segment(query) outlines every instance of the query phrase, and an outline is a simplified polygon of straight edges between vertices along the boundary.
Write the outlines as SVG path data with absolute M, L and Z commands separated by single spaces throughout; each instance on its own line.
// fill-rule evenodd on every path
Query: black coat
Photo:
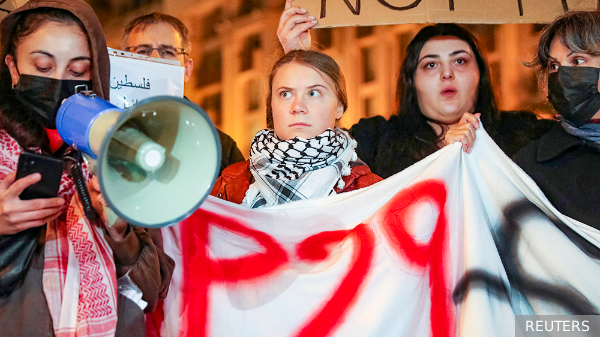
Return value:
M 222 171 L 227 167 L 235 163 L 245 161 L 245 159 L 238 147 L 236 143 L 231 137 L 217 129 L 219 136 L 221 144 L 221 163 L 218 176 L 220 176 Z
M 579 138 L 570 135 L 559 125 L 553 128 L 538 140 L 533 142 L 519 151 L 514 158 L 517 163 L 537 184 L 549 200 L 559 212 L 600 230 L 600 151 L 590 146 L 583 144 Z
M 358 144 L 357 151 L 358 157 L 362 160 L 371 168 L 372 172 L 383 178 L 386 178 L 401 171 L 420 160 L 419 156 L 406 150 L 409 137 L 414 137 L 410 134 L 399 134 L 393 124 L 397 122 L 398 116 L 394 115 L 388 120 L 381 116 L 362 119 L 350 129 L 351 136 L 355 138 Z M 494 130 L 486 129 L 493 139 L 510 158 L 522 147 L 533 140 L 537 139 L 553 126 L 557 124 L 554 120 L 538 120 L 534 113 L 522 111 L 502 111 Z

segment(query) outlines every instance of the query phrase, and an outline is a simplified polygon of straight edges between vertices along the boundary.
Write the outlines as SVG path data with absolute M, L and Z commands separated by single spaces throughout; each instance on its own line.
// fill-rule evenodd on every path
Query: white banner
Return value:
M 598 314 L 600 310 L 600 232 L 557 213 L 531 179 L 506 156 L 483 130 L 478 130 L 476 144 L 471 154 L 464 154 L 459 143 L 448 146 L 405 170 L 371 187 L 331 197 L 290 203 L 282 206 L 253 210 L 211 197 L 189 218 L 176 226 L 163 229 L 165 250 L 177 263 L 168 297 L 149 319 L 159 328 L 147 333 L 165 336 L 374 336 L 422 336 L 505 337 L 515 335 L 515 314 Z
M 110 102 L 122 109 L 124 109 L 136 104 L 140 100 L 154 96 L 165 95 L 183 97 L 184 89 L 184 72 L 185 68 L 177 61 L 149 57 L 133 53 L 108 48 L 110 59 L 111 70 L 110 79 Z

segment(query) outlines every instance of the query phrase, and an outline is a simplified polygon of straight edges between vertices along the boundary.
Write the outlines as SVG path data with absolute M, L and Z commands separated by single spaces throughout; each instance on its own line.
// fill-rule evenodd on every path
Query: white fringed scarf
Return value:
M 334 187 L 343 188 L 344 184 L 342 177 L 351 173 L 350 163 L 358 159 L 355 151 L 356 141 L 350 137 L 348 133 L 337 127 L 333 130 L 329 129 L 312 139 L 303 139 L 296 137 L 290 140 L 280 141 L 271 128 L 259 131 L 253 141 L 250 153 L 250 170 L 255 180 L 250 186 L 242 203 L 252 208 L 286 203 L 292 201 L 322 197 L 335 193 Z

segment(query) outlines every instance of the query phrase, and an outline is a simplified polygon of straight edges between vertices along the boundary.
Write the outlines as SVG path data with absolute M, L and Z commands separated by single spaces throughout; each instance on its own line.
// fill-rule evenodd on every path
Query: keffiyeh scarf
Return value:
M 272 129 L 259 130 L 252 143 L 250 153 L 250 169 L 255 181 L 249 188 L 242 203 L 252 208 L 257 208 L 262 206 L 282 204 L 292 201 L 322 197 L 335 193 L 334 187 L 343 188 L 344 184 L 342 177 L 351 174 L 350 163 L 358 159 L 355 151 L 356 141 L 351 138 L 348 133 L 337 127 L 333 130 L 329 129 L 314 138 L 308 139 L 295 138 L 283 141 L 278 138 Z
M 65 209 L 60 217 L 47 224 L 46 237 L 44 248 L 44 267 L 42 279 L 43 289 L 52 319 L 54 332 L 57 337 L 76 336 L 114 336 L 117 322 L 116 307 L 117 290 L 116 285 L 116 270 L 112 252 L 101 231 L 86 220 L 78 199 L 73 197 L 75 190 L 73 180 L 63 173 L 59 192 L 59 196 L 65 199 Z M 15 140 L 3 130 L 0 130 L 0 180 L 16 169 L 19 156 L 22 150 Z M 84 176 L 89 180 L 91 176 L 84 167 Z

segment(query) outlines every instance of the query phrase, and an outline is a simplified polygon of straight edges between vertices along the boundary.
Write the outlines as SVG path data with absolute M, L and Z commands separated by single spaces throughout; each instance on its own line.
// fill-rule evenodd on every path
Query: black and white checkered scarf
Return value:
M 341 177 L 351 174 L 350 163 L 358 159 L 355 151 L 356 141 L 351 138 L 348 133 L 337 127 L 333 130 L 329 129 L 314 138 L 308 139 L 295 138 L 283 141 L 279 140 L 272 129 L 259 130 L 253 141 L 250 152 L 250 170 L 255 180 L 250 186 L 242 203 L 252 208 L 270 205 L 276 205 L 298 200 L 322 197 L 335 193 L 333 187 L 343 188 L 344 183 Z

